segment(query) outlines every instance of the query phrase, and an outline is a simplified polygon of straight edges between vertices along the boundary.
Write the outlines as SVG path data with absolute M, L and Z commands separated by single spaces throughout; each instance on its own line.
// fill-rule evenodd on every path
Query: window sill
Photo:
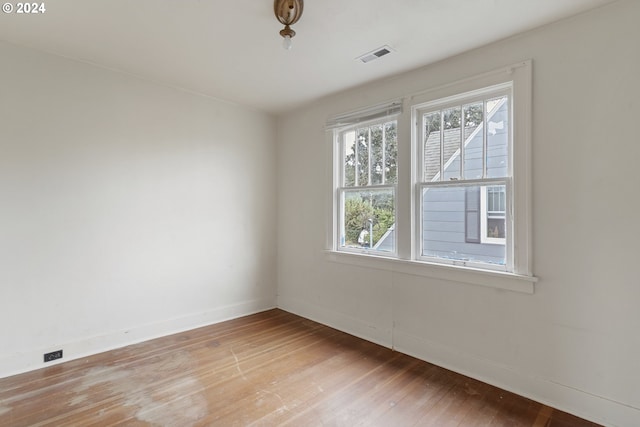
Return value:
M 360 254 L 329 250 L 325 250 L 325 257 L 327 261 L 389 271 L 397 272 L 412 275 L 484 286 L 528 294 L 534 294 L 534 284 L 539 280 L 535 277 L 510 273 L 475 269 L 466 267 L 443 265 L 419 261 L 405 260 L 366 254 Z

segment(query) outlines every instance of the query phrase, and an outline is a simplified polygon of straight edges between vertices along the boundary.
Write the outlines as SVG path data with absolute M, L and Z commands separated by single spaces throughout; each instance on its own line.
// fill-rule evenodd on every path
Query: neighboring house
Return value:
M 395 224 L 392 224 L 386 232 L 378 241 L 372 249 L 378 251 L 389 252 L 393 252 L 395 248 Z
M 450 259 L 478 261 L 488 263 L 505 264 L 505 221 L 506 199 L 504 186 L 471 186 L 469 187 L 444 187 L 425 189 L 423 195 L 424 199 L 422 215 L 423 230 L 422 255 Z M 441 181 L 439 153 L 443 149 L 444 175 L 444 182 L 460 175 L 461 163 L 461 128 L 444 130 L 442 148 L 440 131 L 432 131 L 425 142 L 425 172 L 430 181 Z M 487 177 L 504 176 L 508 158 L 508 128 L 507 124 L 509 111 L 507 101 L 504 99 L 496 103 L 487 114 L 487 157 L 486 161 Z M 464 128 L 463 150 L 465 178 L 478 178 L 482 176 L 483 161 L 482 156 L 484 140 L 483 124 Z M 392 226 L 373 248 L 380 251 L 393 251 L 395 240 L 395 226 Z

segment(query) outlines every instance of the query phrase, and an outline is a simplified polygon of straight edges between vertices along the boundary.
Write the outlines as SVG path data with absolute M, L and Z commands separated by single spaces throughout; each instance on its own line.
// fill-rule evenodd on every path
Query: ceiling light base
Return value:
M 296 32 L 292 29 L 291 29 L 289 25 L 286 25 L 284 29 L 283 29 L 278 33 L 283 37 L 289 37 L 291 38 L 295 36 L 296 34 Z
M 291 39 L 297 34 L 290 26 L 296 23 L 300 18 L 302 14 L 304 5 L 304 0 L 274 0 L 274 13 L 279 22 L 285 26 L 279 33 L 284 38 L 283 45 L 287 50 L 291 48 Z

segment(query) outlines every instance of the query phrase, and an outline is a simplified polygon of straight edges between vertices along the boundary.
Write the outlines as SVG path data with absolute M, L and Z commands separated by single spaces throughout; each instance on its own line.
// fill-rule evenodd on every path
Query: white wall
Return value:
M 43 366 L 42 353 L 63 348 L 65 360 L 276 306 L 276 252 L 275 151 L 276 123 L 274 117 L 226 103 L 149 83 L 136 78 L 0 42 L 0 377 Z
M 279 122 L 278 304 L 282 308 L 397 349 L 607 425 L 640 426 L 640 308 L 640 290 L 637 271 L 640 235 L 640 206 L 638 168 L 640 153 L 638 120 L 640 116 L 640 25 L 640 1 L 624 1 L 482 48 L 418 70 L 328 97 L 282 117 Z M 532 295 L 329 262 L 324 255 L 329 194 L 329 143 L 322 126 L 329 116 L 451 82 L 527 59 L 533 59 L 533 189 L 534 273 L 541 279 Z M 383 66 L 382 61 L 365 66 Z

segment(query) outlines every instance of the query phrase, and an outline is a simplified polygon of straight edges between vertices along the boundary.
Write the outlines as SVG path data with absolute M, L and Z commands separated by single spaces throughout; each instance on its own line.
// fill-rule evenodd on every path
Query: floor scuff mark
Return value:
M 264 389 L 260 389 L 259 391 L 264 393 L 276 396 L 279 400 L 282 405 L 277 411 L 279 411 L 283 410 L 289 412 L 290 412 L 289 408 L 287 406 L 280 395 L 277 393 L 269 391 Z
M 204 389 L 197 378 L 186 374 L 186 369 L 194 363 L 188 353 L 184 352 L 167 359 L 157 359 L 151 362 L 154 368 L 143 370 L 104 366 L 90 369 L 83 377 L 83 381 L 72 389 L 75 395 L 71 400 L 71 406 L 83 405 L 94 388 L 101 388 L 110 396 L 119 397 L 122 401 L 121 405 L 133 409 L 131 415 L 141 421 L 162 425 L 191 426 L 208 414 L 208 402 L 201 394 Z M 148 386 L 157 382 L 164 374 L 169 378 L 159 389 L 150 389 Z M 170 376 L 178 370 L 181 375 Z M 100 412 L 104 415 L 104 407 Z
M 238 371 L 241 375 L 244 380 L 247 381 L 249 381 L 248 380 L 240 367 L 239 360 L 232 348 L 230 348 L 230 351 L 234 358 L 236 363 L 236 367 Z

